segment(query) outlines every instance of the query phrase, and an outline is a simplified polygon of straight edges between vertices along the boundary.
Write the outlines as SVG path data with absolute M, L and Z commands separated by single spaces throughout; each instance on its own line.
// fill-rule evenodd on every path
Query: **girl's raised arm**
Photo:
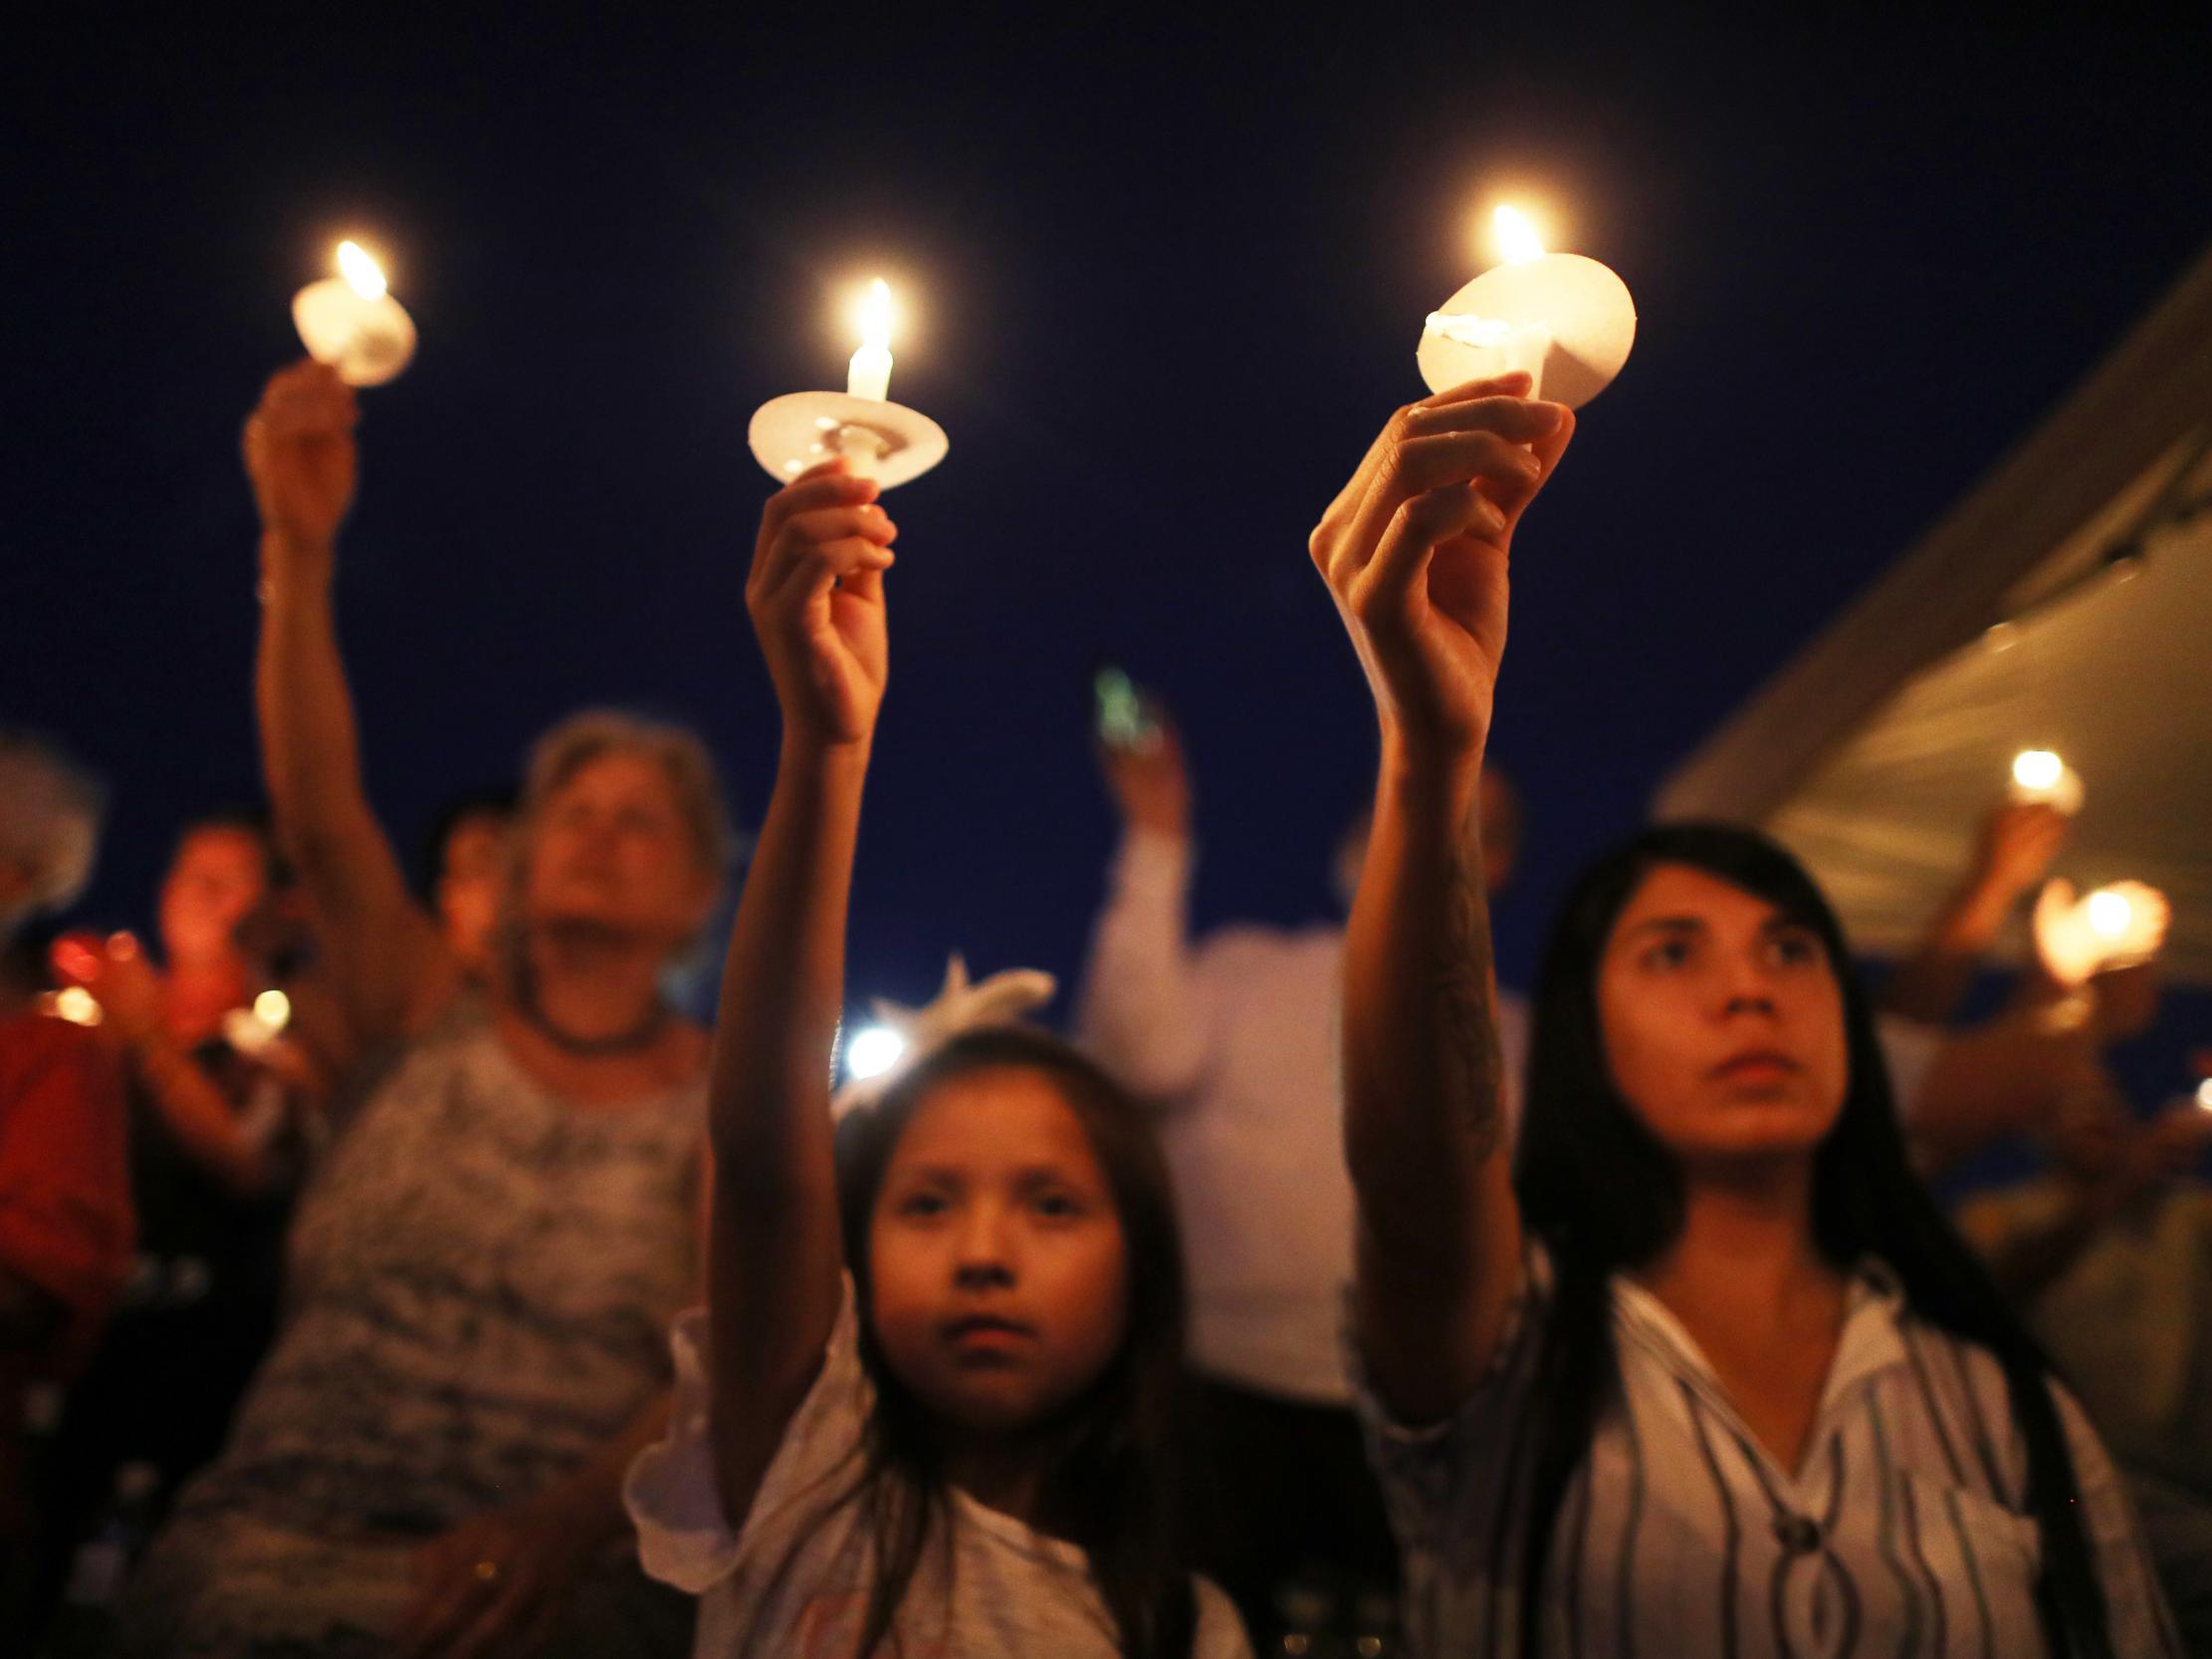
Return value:
M 709 1090 L 714 1178 L 709 1266 L 713 1435 L 719 1489 L 732 1530 L 741 1530 L 762 1477 L 819 1366 L 839 1307 L 841 1260 L 829 1102 L 833 1047 L 842 1003 L 847 906 L 863 785 L 887 664 L 883 577 L 896 529 L 875 503 L 876 487 L 834 461 L 801 476 L 771 499 L 764 513 L 745 597 L 774 684 L 783 723 L 776 780 L 736 918 L 722 991 Z

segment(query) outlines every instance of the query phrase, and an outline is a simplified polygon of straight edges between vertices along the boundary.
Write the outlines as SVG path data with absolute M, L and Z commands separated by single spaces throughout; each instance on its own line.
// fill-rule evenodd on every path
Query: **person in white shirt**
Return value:
M 1227 1599 L 1189 1572 L 1180 1550 L 1177 1501 L 1184 1300 L 1166 1163 L 1140 1110 L 1104 1073 L 1061 1041 L 1005 1021 L 1051 989 L 1019 977 L 969 987 L 961 971 L 916 1025 L 906 1070 L 850 1111 L 833 1137 L 828 1079 L 844 992 L 844 934 L 861 802 L 888 666 L 884 579 L 897 529 L 841 458 L 799 476 L 764 512 L 746 598 L 783 713 L 777 775 L 732 933 L 709 1091 L 714 1166 L 707 1308 L 678 1322 L 678 1387 L 667 1440 L 639 1457 L 625 1489 L 647 1569 L 700 1598 L 699 1659 L 833 1659 L 890 1652 L 988 1659 L 1250 1659 Z
M 1751 831 L 1724 825 L 1658 826 L 1596 864 L 1568 896 L 1539 969 L 1525 1110 L 1509 1170 L 1483 891 L 1467 834 L 1506 634 L 1509 551 L 1517 523 L 1568 448 L 1575 418 L 1516 374 L 1457 387 L 1395 414 L 1310 540 L 1368 675 L 1383 733 L 1374 834 L 1346 938 L 1343 1036 L 1347 1149 L 1359 1210 L 1354 1325 L 1382 1477 L 1406 1554 L 1408 1637 L 1416 1654 L 2163 1655 L 2180 1651 L 2108 1457 L 2000 1297 L 1910 1171 L 1868 1004 L 1827 902 L 1788 854 Z
M 1335 1611 L 1318 1619 L 1359 1635 L 1358 1601 L 1389 1598 L 1396 1580 L 1395 1548 L 1362 1449 L 1342 1341 L 1343 1297 L 1352 1275 L 1353 1196 L 1343 1157 L 1336 1033 L 1343 927 L 1325 922 L 1294 930 L 1239 923 L 1192 939 L 1190 924 L 1192 782 L 1179 739 L 1163 709 L 1153 705 L 1149 737 L 1101 744 L 1102 767 L 1124 825 L 1106 903 L 1093 933 L 1077 1017 L 1079 1043 L 1156 1111 L 1176 1184 L 1192 1290 L 1192 1357 L 1206 1410 L 1200 1514 L 1201 1564 L 1229 1590 L 1256 1631 L 1276 1625 L 1281 1595 L 1328 1596 Z M 1518 799 L 1494 767 L 1482 779 L 1485 877 L 1493 893 L 1510 877 L 1518 835 Z M 1337 849 L 1337 888 L 1348 905 L 1366 849 L 1364 812 Z M 1510 1076 L 1517 1074 L 1518 999 L 1500 995 Z

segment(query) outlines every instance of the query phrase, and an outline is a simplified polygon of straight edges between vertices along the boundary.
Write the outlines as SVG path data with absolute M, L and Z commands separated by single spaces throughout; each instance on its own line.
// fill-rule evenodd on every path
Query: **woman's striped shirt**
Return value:
M 1871 1262 L 1856 1276 L 1840 1341 L 1800 1469 L 1784 1470 L 1745 1425 L 1688 1333 L 1655 1297 L 1621 1275 L 1611 1285 L 1622 1385 L 1602 1412 L 1589 1457 L 1569 1481 L 1555 1517 L 1543 1614 L 1545 1655 L 1659 1659 L 1707 1654 L 1732 1659 L 2023 1659 L 2046 1652 L 2034 1591 L 2040 1556 L 2038 1528 L 2025 1503 L 2027 1458 L 1995 1357 L 1914 1316 L 1889 1272 Z M 1427 1659 L 1516 1654 L 1529 1460 L 1534 1452 L 1533 1374 L 1553 1277 L 1548 1256 L 1532 1243 L 1519 1309 L 1492 1374 L 1453 1417 L 1422 1429 L 1395 1424 L 1366 1396 L 1375 1460 L 1404 1550 L 1410 1651 Z M 2112 1652 L 2124 1659 L 2180 1653 L 2114 1468 L 2072 1398 L 2055 1389 L 2072 1451 L 2085 1526 L 2107 1602 Z

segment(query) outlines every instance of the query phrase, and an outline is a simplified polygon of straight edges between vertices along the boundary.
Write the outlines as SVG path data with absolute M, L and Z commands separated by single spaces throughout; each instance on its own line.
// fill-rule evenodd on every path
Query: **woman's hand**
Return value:
M 400 1632 L 401 1649 L 412 1659 L 481 1659 L 490 1655 L 529 1655 L 558 1629 L 567 1596 L 591 1564 L 607 1533 L 588 1517 L 574 1516 L 555 1493 L 550 1493 L 518 1507 L 473 1517 L 433 1539 L 416 1552 L 417 1598 Z
M 825 747 L 864 743 L 871 737 L 888 674 L 883 572 L 891 566 L 896 527 L 876 504 L 875 482 L 851 476 L 843 459 L 834 459 L 801 475 L 770 499 L 764 513 L 746 592 L 747 606 L 767 658 L 781 709 L 786 737 Z
M 1547 481 L 1571 438 L 1575 417 L 1562 406 L 1526 400 L 1530 377 L 1518 372 L 1453 388 L 1395 413 L 1310 537 L 1310 552 L 1339 607 L 1372 687 L 1387 740 L 1424 759 L 1449 759 L 1474 752 L 1486 737 L 1506 631 L 1508 553 L 1519 518 Z
M 243 446 L 246 467 L 262 520 L 265 546 L 283 554 L 328 555 L 354 494 L 358 455 L 353 434 L 358 415 L 354 391 L 328 365 L 308 360 L 290 365 L 270 378 L 259 404 L 244 425 Z

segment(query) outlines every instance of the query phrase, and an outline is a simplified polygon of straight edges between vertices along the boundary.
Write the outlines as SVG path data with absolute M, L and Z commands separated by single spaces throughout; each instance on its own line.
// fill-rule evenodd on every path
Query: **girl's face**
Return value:
M 1104 1369 L 1124 1338 L 1128 1298 L 1126 1242 L 1112 1190 L 1080 1120 L 1048 1078 L 1030 1067 L 1004 1066 L 963 1073 L 930 1089 L 903 1130 L 889 1157 L 869 1222 L 872 1329 L 887 1364 L 932 1412 L 963 1429 L 988 1433 L 1017 1431 L 1038 1424 L 1079 1395 Z
M 1645 1127 L 1688 1168 L 1811 1152 L 1836 1124 L 1850 1079 L 1842 989 L 1818 934 L 1745 890 L 1689 866 L 1666 864 L 1654 869 L 1618 916 L 1599 964 L 1597 999 L 1609 1067 L 1618 1090 Z

